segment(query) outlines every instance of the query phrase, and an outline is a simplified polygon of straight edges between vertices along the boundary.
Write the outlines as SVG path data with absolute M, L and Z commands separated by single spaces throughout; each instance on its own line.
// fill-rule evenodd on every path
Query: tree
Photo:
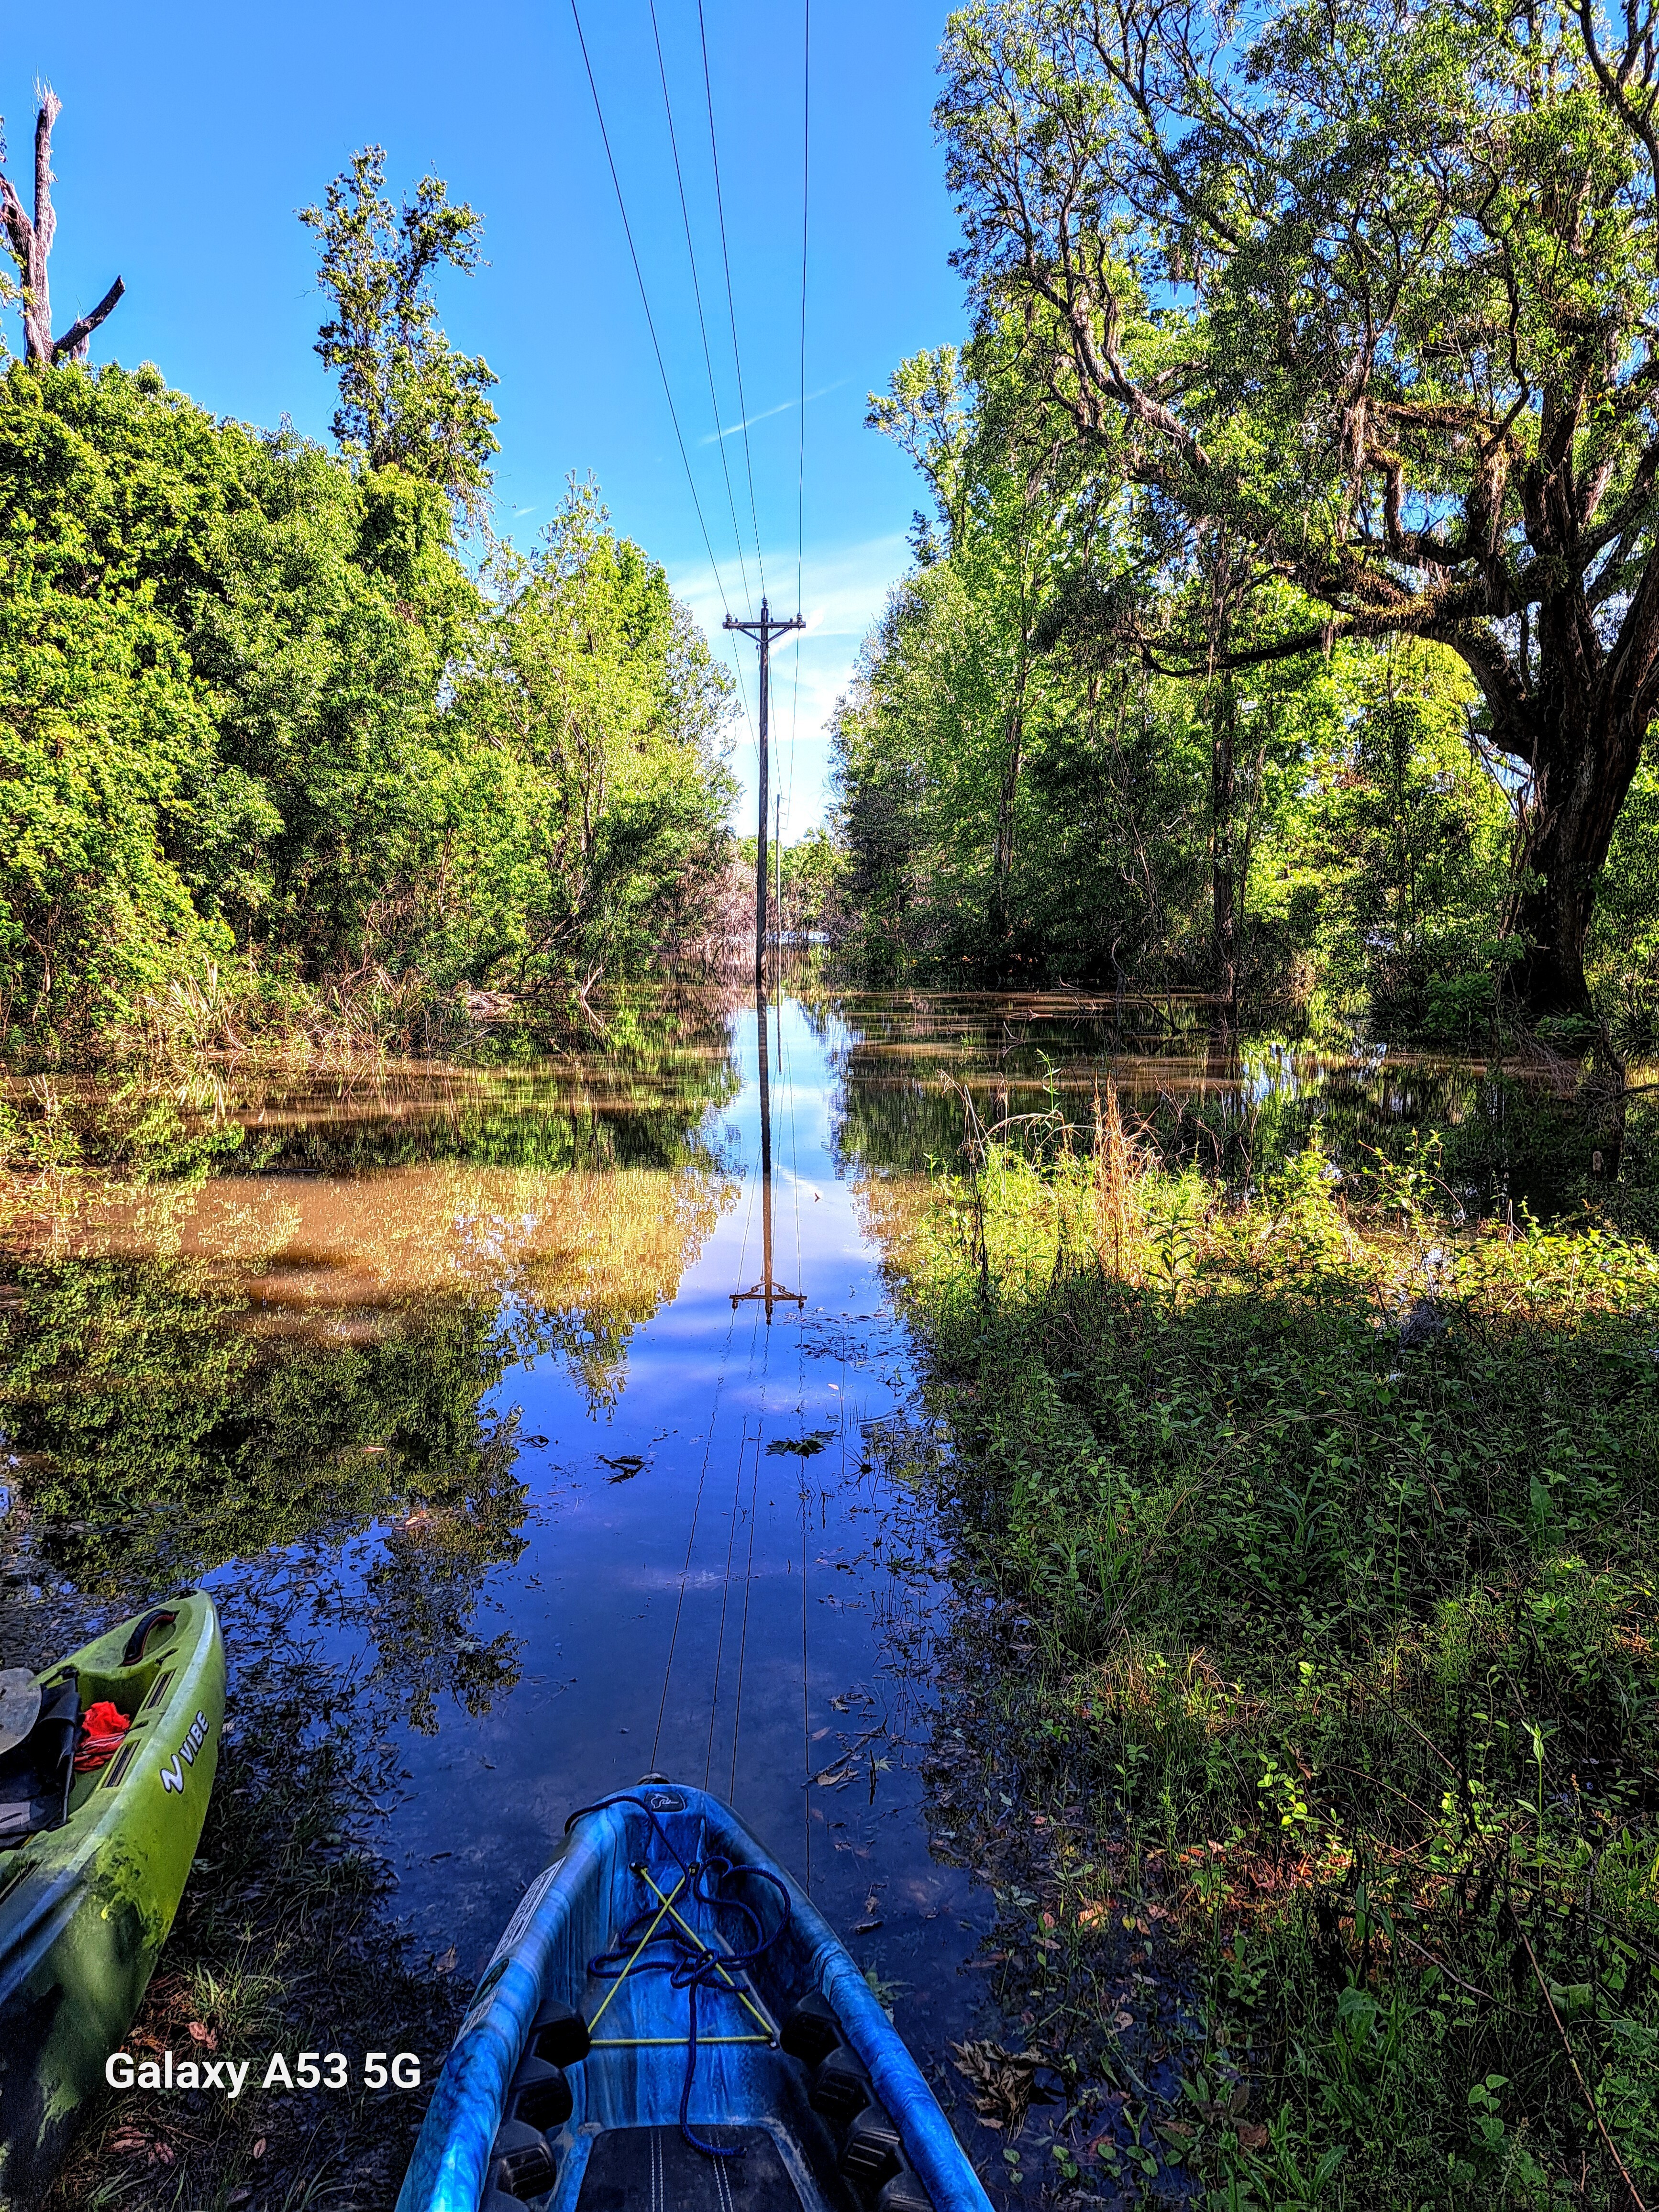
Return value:
M 627 971 L 701 935 L 728 854 L 726 819 L 734 790 L 725 757 L 732 684 L 684 607 L 673 599 L 664 569 L 612 530 L 595 486 L 574 480 L 557 514 L 528 556 L 501 544 L 484 568 L 489 611 L 456 679 L 453 718 L 472 743 L 471 787 L 491 784 L 496 819 L 481 840 L 459 803 L 452 858 L 496 931 L 486 970 L 531 986 L 574 969 Z
M 950 20 L 939 117 L 966 231 L 961 256 L 988 322 L 1022 317 L 1033 370 L 1085 452 L 1199 528 L 1224 531 L 1283 591 L 1281 619 L 1213 650 L 1152 635 L 1133 595 L 1107 593 L 1100 615 L 1153 662 L 1191 675 L 1263 663 L 1334 641 L 1411 635 L 1451 647 L 1478 686 L 1484 735 L 1523 789 L 1523 836 L 1513 921 L 1524 942 L 1516 981 L 1537 1011 L 1585 1006 L 1584 948 L 1599 876 L 1659 693 L 1659 9 L 1630 0 L 1612 31 L 1592 3 L 1501 7 L 1487 0 L 1309 0 L 1261 22 L 1204 0 L 977 0 Z
M 958 586 L 955 611 L 966 623 L 935 676 L 939 730 L 952 721 L 957 733 L 945 747 L 958 756 L 950 779 L 975 802 L 958 817 L 965 828 L 971 812 L 986 817 L 969 835 L 987 834 L 991 866 L 984 921 L 994 959 L 1009 950 L 1019 821 L 1030 758 L 1036 635 L 1042 580 L 1075 543 L 1069 473 L 1057 469 L 1052 427 L 1041 410 L 1028 410 L 1006 344 L 988 332 L 965 363 L 949 345 L 902 362 L 885 396 L 872 395 L 866 422 L 894 440 L 927 477 L 934 496 L 944 543 L 926 532 L 924 543 L 940 570 L 933 591 L 919 580 L 914 599 L 939 618 L 936 633 L 941 642 L 953 617 L 945 611 Z
M 325 205 L 301 210 L 300 219 L 323 242 L 319 279 L 335 303 L 335 313 L 321 328 L 315 350 L 338 376 L 341 401 L 331 427 L 341 446 L 376 470 L 393 466 L 439 486 L 459 508 L 474 513 L 488 489 L 496 414 L 485 395 L 497 380 L 482 357 L 468 357 L 451 346 L 437 321 L 432 278 L 445 264 L 468 272 L 478 266 L 481 219 L 467 204 L 450 204 L 444 180 L 428 175 L 398 210 L 385 194 L 386 151 L 371 144 L 327 188 Z
M 91 334 L 106 320 L 124 295 L 125 284 L 119 275 L 97 305 L 71 324 L 57 339 L 52 339 L 48 263 L 56 234 L 56 216 L 52 203 L 52 135 L 63 105 L 50 86 L 40 90 L 34 137 L 33 218 L 31 222 L 9 178 L 0 172 L 0 222 L 3 222 L 7 243 L 21 274 L 26 360 L 48 365 L 64 360 L 83 362 L 88 359 Z M 0 164 L 6 159 L 3 140 L 0 138 Z

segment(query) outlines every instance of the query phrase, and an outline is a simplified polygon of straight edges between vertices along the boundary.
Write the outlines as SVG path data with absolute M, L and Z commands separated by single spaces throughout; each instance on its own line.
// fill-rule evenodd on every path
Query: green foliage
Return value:
M 777 878 L 781 866 L 782 929 L 791 937 L 821 934 L 840 939 L 845 936 L 850 918 L 847 908 L 846 854 L 830 832 L 816 825 L 807 830 L 794 845 L 783 845 L 780 861 L 775 842 L 769 842 L 769 890 L 774 927 L 776 924 Z M 757 842 L 752 836 L 738 840 L 738 851 L 746 885 L 753 881 Z
M 1589 947 L 1592 974 L 1598 986 L 1598 999 L 1630 1042 L 1648 1048 L 1659 1032 L 1659 774 L 1650 749 L 1619 820 L 1598 891 L 1596 915 Z
M 172 629 L 144 595 L 109 605 L 58 592 L 22 570 L 0 604 L 0 1035 L 21 1026 L 64 1028 L 85 1036 L 181 967 L 229 948 L 229 932 L 195 910 L 178 862 L 167 853 L 167 832 L 179 823 L 212 749 L 212 727 Z
M 1503 937 L 1512 830 L 1509 798 L 1468 738 L 1474 687 L 1448 650 L 1413 641 L 1291 654 L 1213 681 L 1160 671 L 1164 655 L 1137 657 L 1120 631 L 1126 619 L 1152 620 L 1134 566 L 1158 558 L 1152 517 L 1104 480 L 1082 477 L 1054 447 L 1042 398 L 1023 386 L 1003 336 L 979 338 L 964 362 L 948 349 L 902 364 L 871 418 L 915 458 L 934 492 L 938 524 L 869 641 L 832 733 L 854 957 L 876 975 L 912 966 L 1154 986 L 1243 988 L 1373 1006 L 1381 1018 L 1461 1036 L 1490 1019 L 1496 969 L 1514 950 Z M 1174 646 L 1203 621 L 1212 578 L 1172 571 L 1156 615 Z M 1285 606 L 1263 590 L 1230 617 L 1234 647 L 1271 633 Z
M 725 684 L 656 565 L 613 536 L 592 490 L 575 492 L 529 562 L 501 551 L 477 583 L 459 562 L 443 489 L 402 467 L 337 460 L 286 430 L 268 435 L 210 419 L 151 371 L 12 368 L 0 399 L 0 1018 L 13 1053 L 89 1048 L 112 1028 L 157 1027 L 149 1010 L 199 992 L 228 965 L 314 990 L 330 978 L 373 978 L 384 997 L 416 973 L 437 994 L 476 987 L 538 991 L 648 963 L 704 931 L 726 861 Z M 283 1015 L 282 989 L 240 995 L 255 1022 Z
M 1218 673 L 1306 648 L 1407 635 L 1443 644 L 1466 663 L 1484 736 L 1526 790 L 1520 982 L 1541 1011 L 1583 1011 L 1584 939 L 1613 824 L 1638 768 L 1652 702 L 1658 416 L 1650 390 L 1659 178 L 1651 159 L 1654 61 L 1589 9 L 1528 11 L 1438 4 L 1288 5 L 1243 18 L 1180 8 L 1148 13 L 1133 0 L 974 0 L 950 19 L 938 113 L 982 334 L 1021 331 L 1030 408 L 1060 455 L 1127 490 L 1150 547 L 1129 592 L 1117 563 L 1091 562 L 1109 630 L 1142 655 L 1215 688 Z M 1205 620 L 1171 618 L 1188 583 L 1204 582 Z
M 362 149 L 327 188 L 324 206 L 306 208 L 300 218 L 320 241 L 319 282 L 334 301 L 335 313 L 321 328 L 316 351 L 338 378 L 342 401 L 331 427 L 343 451 L 361 457 L 372 470 L 397 468 L 439 488 L 463 510 L 476 514 L 488 488 L 496 415 L 485 395 L 497 380 L 481 357 L 469 358 L 452 347 L 437 323 L 431 278 L 445 264 L 467 272 L 478 266 L 481 220 L 468 204 L 451 205 L 444 181 L 428 174 L 399 210 L 385 196 L 385 149 L 373 145 Z
M 1588 2165 L 1589 2203 L 1626 2201 L 1595 2133 L 1587 2094 L 1644 2191 L 1659 2173 L 1650 2057 L 1659 2033 L 1659 1913 L 1654 1887 L 1654 1526 L 1659 1505 L 1659 1379 L 1650 1344 L 1659 1262 L 1595 1218 L 1508 1236 L 1457 1231 L 1432 1145 L 1343 1180 L 1317 1144 L 1290 1159 L 1242 1209 L 1195 1175 L 1140 1169 L 1108 1194 L 1109 1163 L 1060 1152 L 1033 1161 L 992 1150 L 978 1169 L 967 1245 L 960 1186 L 949 1188 L 911 1254 L 911 1294 L 957 1435 L 959 1524 L 979 1577 L 1041 1657 L 993 1673 L 975 1720 L 978 1742 L 1018 1746 L 1020 1784 L 1049 1814 L 1085 1802 L 1091 1834 L 1183 1942 L 1206 2022 L 1207 2048 L 1170 2147 L 1231 2205 L 1442 2203 L 1447 2184 L 1490 2202 L 1544 2203 Z M 1062 1861 L 1051 1911 L 1073 1929 L 1080 1985 L 1103 1918 L 1099 1872 Z M 1005 2002 L 1054 2015 L 1068 2000 L 1050 1959 Z M 1095 2015 L 1073 2058 L 1113 2080 L 1121 2049 Z M 1110 1202 L 1131 1224 L 1127 1245 L 1102 1234 Z
M 457 762 L 435 866 L 489 886 L 477 904 L 489 962 L 524 981 L 580 963 L 625 969 L 649 961 L 653 947 L 705 929 L 726 850 L 725 819 L 735 787 L 726 767 L 723 733 L 731 684 L 684 611 L 672 601 L 663 571 L 629 542 L 615 539 L 592 485 L 575 483 L 531 556 L 499 548 L 485 574 L 490 605 L 457 687 L 456 715 L 475 741 L 464 763 Z M 514 831 L 503 836 L 495 816 L 511 813 Z
M 1273 849 L 1263 851 L 1264 874 L 1277 862 L 1286 913 L 1303 890 L 1322 980 L 1339 999 L 1365 992 L 1378 1022 L 1405 1024 L 1420 1033 L 1461 1037 L 1490 1026 L 1495 972 L 1506 951 L 1498 936 L 1508 890 L 1512 816 L 1504 793 L 1468 741 L 1471 689 L 1462 669 L 1443 649 L 1405 641 L 1380 653 L 1344 653 L 1333 672 L 1334 714 L 1301 758 L 1305 781 L 1281 811 Z

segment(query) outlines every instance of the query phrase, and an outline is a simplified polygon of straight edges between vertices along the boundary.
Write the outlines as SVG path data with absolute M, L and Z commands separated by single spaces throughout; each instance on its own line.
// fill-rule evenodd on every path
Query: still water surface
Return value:
M 950 2042 L 998 2030 L 981 1956 L 996 1906 L 928 1808 L 923 1778 L 951 1586 L 926 1474 L 938 1455 L 906 1333 L 891 1310 L 871 1200 L 889 1204 L 960 1142 L 966 1090 L 982 1121 L 1058 1110 L 1079 1121 L 1108 1073 L 1144 1109 L 1206 1102 L 1221 1133 L 1358 1103 L 1372 1118 L 1443 1110 L 1457 1067 L 1325 1060 L 1271 1046 L 1219 1065 L 1202 1038 L 1123 1035 L 1122 1011 L 1054 1000 L 788 1000 L 765 1016 L 769 1121 L 763 1130 L 758 1010 L 690 1005 L 532 1071 L 483 1079 L 422 1069 L 217 1101 L 228 1147 L 215 1173 L 15 1221 L 0 1337 L 0 1401 L 20 1559 L 0 1609 L 0 1645 L 19 1650 L 198 1578 L 219 1597 L 238 1674 L 273 1637 L 308 1644 L 358 1684 L 363 1725 L 396 1746 L 402 1792 L 364 1811 L 396 1879 L 393 1908 L 434 1955 L 475 1974 L 571 1809 L 657 1770 L 714 1787 L 804 1882 L 878 1986 L 926 2069 L 954 2102 Z M 998 2150 L 957 2103 L 958 2131 L 988 2168 Z

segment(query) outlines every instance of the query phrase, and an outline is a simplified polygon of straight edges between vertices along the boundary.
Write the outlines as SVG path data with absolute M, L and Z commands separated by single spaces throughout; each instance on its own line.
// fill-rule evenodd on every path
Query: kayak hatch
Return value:
M 24 1738 L 0 1755 L 0 2209 L 28 2205 L 46 2189 L 62 2157 L 82 2099 L 102 2081 L 106 2057 L 121 2043 L 145 1990 L 191 1870 L 216 1767 L 225 1695 L 224 1650 L 214 1606 L 204 1593 L 191 1592 L 113 1628 L 34 1678 L 40 1692 L 37 1719 Z M 100 1704 L 116 1709 L 103 1723 L 119 1735 L 118 1747 L 85 1771 L 88 1735 L 85 1717 Z
M 713 1794 L 655 1778 L 574 1817 L 551 1863 L 527 1890 L 483 1975 L 436 2087 L 397 2207 L 402 2212 L 989 2212 L 989 2201 L 920 2070 L 843 1945 L 799 1887 Z

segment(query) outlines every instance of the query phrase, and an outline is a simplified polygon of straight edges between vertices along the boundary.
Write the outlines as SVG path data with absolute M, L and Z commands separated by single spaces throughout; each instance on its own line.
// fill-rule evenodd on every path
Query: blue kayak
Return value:
M 848 1952 L 810 1900 L 716 1796 L 654 1778 L 573 1815 L 555 1859 L 527 1890 L 483 1976 L 434 2094 L 397 2206 L 404 2212 L 990 2212 L 989 2201 L 922 2075 Z

